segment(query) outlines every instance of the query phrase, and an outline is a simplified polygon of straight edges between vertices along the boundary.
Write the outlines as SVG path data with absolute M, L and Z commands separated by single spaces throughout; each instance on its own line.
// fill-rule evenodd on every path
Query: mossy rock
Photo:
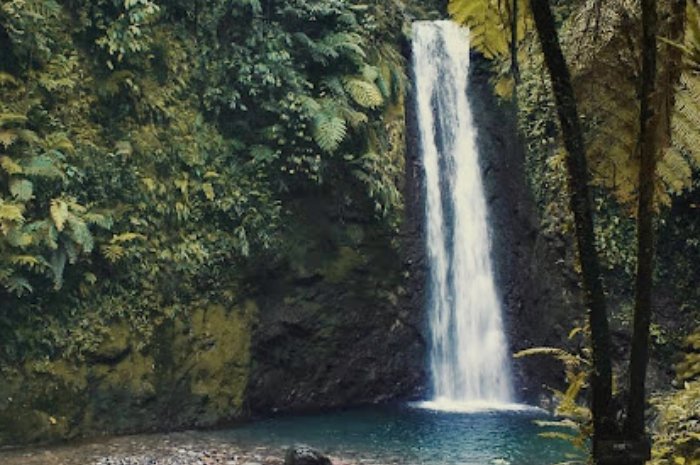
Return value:
M 154 334 L 154 341 L 137 350 L 128 323 L 112 322 L 104 340 L 86 361 L 59 358 L 52 360 L 29 360 L 22 366 L 0 378 L 0 444 L 18 444 L 108 433 L 121 433 L 212 424 L 241 417 L 250 369 L 250 337 L 258 309 L 251 300 L 229 309 L 216 303 L 194 308 L 188 317 L 169 322 Z
M 332 283 L 339 283 L 345 281 L 350 272 L 361 267 L 364 263 L 364 259 L 360 253 L 351 247 L 344 246 L 340 247 L 334 260 L 323 267 L 322 273 L 327 280 Z

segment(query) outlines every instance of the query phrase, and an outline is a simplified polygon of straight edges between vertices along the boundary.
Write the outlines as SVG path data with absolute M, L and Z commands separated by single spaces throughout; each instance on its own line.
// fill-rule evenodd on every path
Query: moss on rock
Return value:
M 217 303 L 206 304 L 196 308 L 189 314 L 164 324 L 156 332 L 153 341 L 139 350 L 127 322 L 119 321 L 111 323 L 104 340 L 86 360 L 58 357 L 54 359 L 27 360 L 21 368 L 4 372 L 0 384 L 0 444 L 13 444 L 55 440 L 88 435 L 131 432 L 198 425 L 210 425 L 225 419 L 239 418 L 242 414 L 250 367 L 250 333 L 258 311 L 253 301 L 248 301 L 229 309 Z

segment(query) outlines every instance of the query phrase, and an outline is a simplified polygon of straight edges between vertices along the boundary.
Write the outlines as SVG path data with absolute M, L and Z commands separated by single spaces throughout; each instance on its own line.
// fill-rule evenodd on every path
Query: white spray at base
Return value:
M 513 403 L 507 345 L 501 317 L 501 309 L 494 282 L 491 262 L 486 207 L 476 145 L 476 134 L 466 90 L 469 70 L 469 32 L 451 21 L 421 22 L 413 23 L 412 49 L 418 124 L 425 186 L 427 252 L 430 266 L 429 301 L 431 340 L 430 362 L 433 399 L 420 405 L 432 409 L 467 412 L 481 410 L 527 408 Z

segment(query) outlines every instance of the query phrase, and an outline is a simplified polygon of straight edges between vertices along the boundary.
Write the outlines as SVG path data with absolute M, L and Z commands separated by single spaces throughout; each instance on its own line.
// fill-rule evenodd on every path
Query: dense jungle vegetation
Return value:
M 358 209 L 388 235 L 396 232 L 402 215 L 403 103 L 407 83 L 405 63 L 399 46 L 413 6 L 397 1 L 346 2 L 342 0 L 265 2 L 256 0 L 197 1 L 103 0 L 97 1 L 3 0 L 0 10 L 0 335 L 1 407 L 6 413 L 24 378 L 61 378 L 52 362 L 58 359 L 81 365 L 114 336 L 114 322 L 133 338 L 137 351 L 151 343 L 155 329 L 172 320 L 191 317 L 193 309 L 214 303 L 227 306 L 244 301 L 254 271 L 289 260 L 295 212 L 289 209 L 295 198 L 311 195 L 330 196 L 338 209 Z M 76 390 L 74 379 L 61 384 Z
M 100 322 L 119 315 L 129 318 L 135 329 L 148 333 L 149 323 L 186 310 L 191 301 L 221 291 L 215 283 L 235 280 L 244 262 L 274 258 L 285 219 L 285 200 L 303 191 L 337 183 L 346 186 L 338 201 L 368 203 L 379 221 L 394 229 L 400 216 L 401 124 L 405 77 L 403 60 L 396 47 L 404 7 L 395 1 L 353 5 L 343 1 L 266 3 L 253 0 L 210 2 L 175 2 L 131 1 L 69 2 L 20 0 L 3 2 L 0 35 L 3 53 L 0 80 L 2 92 L 2 254 L 0 269 L 4 361 L 21 360 L 28 351 L 56 350 L 79 354 L 100 338 Z M 43 330 L 22 332 L 18 327 Z
M 411 86 L 403 50 L 412 19 L 443 16 L 444 2 L 388 0 L 91 0 L 2 0 L 0 7 L 0 425 L 0 442 L 20 438 L 2 434 L 2 413 L 42 412 L 30 422 L 38 438 L 64 437 L 71 419 L 51 414 L 49 388 L 32 405 L 34 383 L 21 402 L 13 401 L 32 378 L 40 386 L 55 378 L 74 392 L 86 390 L 87 381 L 67 381 L 66 365 L 79 366 L 101 358 L 116 323 L 135 340 L 135 351 L 147 347 L 164 324 L 195 317 L 195 309 L 213 304 L 241 307 L 265 271 L 295 259 L 296 200 L 310 195 L 325 199 L 339 212 L 362 212 L 365 221 L 391 238 L 398 251 L 404 213 L 405 101 Z M 657 11 L 655 87 L 649 97 L 656 116 L 651 130 L 642 123 L 643 18 L 640 0 L 553 0 L 551 4 L 576 101 L 585 150 L 590 201 L 594 242 L 615 347 L 629 345 L 635 310 L 640 161 L 645 126 L 656 143 L 652 210 L 656 235 L 651 354 L 667 365 L 668 384 L 653 386 L 653 461 L 659 464 L 700 464 L 700 191 L 700 8 L 696 0 L 653 2 Z M 526 174 L 537 205 L 542 236 L 559 245 L 560 266 L 585 274 L 576 241 L 577 222 L 570 201 L 572 175 L 567 169 L 568 150 L 532 10 L 539 1 L 452 0 L 448 11 L 456 21 L 470 25 L 474 50 L 490 61 L 495 92 L 515 111 L 526 154 Z M 561 393 L 560 414 L 574 418 L 572 440 L 591 435 L 592 412 L 583 405 L 591 368 L 590 329 L 583 307 L 571 311 L 580 328 L 571 337 L 586 335 L 576 354 L 567 354 L 569 389 Z M 626 395 L 625 349 L 613 360 L 614 394 Z M 54 435 L 39 430 L 38 423 L 65 428 Z

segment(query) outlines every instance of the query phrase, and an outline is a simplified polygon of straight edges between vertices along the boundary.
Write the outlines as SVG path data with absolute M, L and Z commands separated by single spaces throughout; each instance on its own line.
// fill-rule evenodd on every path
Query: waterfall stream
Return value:
M 467 92 L 469 65 L 469 32 L 450 21 L 420 21 L 413 24 L 413 67 L 421 154 L 424 172 L 426 241 L 430 268 L 429 308 L 432 343 L 430 354 L 433 400 L 427 403 L 433 408 L 456 410 L 484 407 L 489 408 L 513 401 L 506 342 L 492 269 L 486 206 L 476 146 L 476 132 Z

